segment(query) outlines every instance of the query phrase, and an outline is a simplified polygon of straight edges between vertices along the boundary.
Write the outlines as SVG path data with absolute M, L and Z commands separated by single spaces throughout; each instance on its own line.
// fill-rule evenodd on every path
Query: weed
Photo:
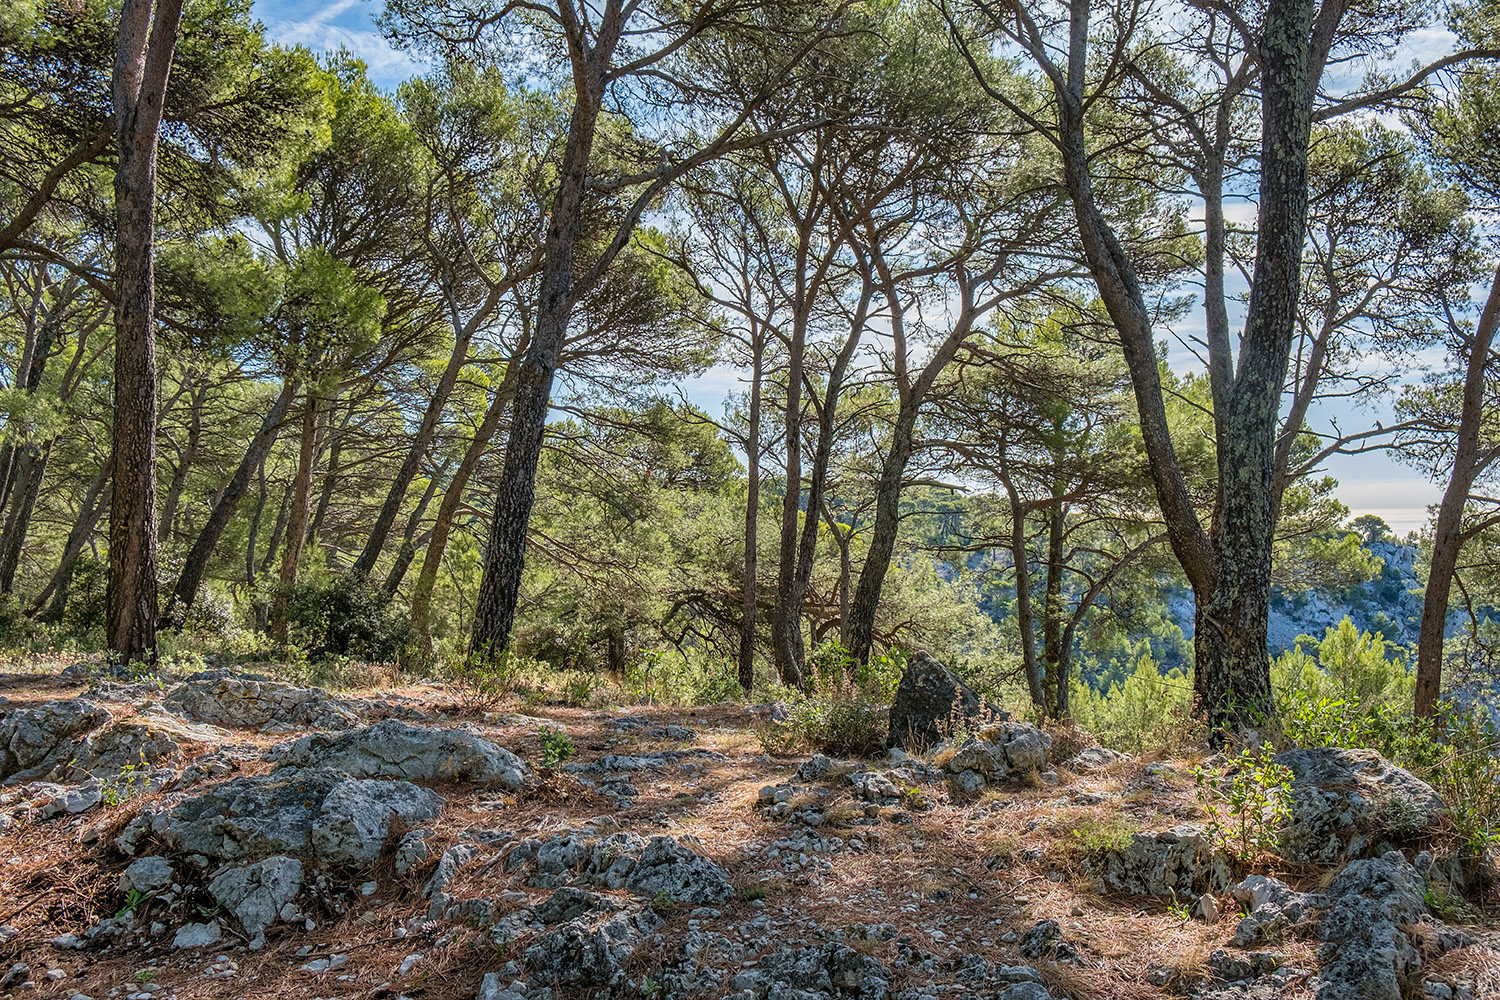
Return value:
M 549 771 L 554 771 L 577 751 L 570 738 L 560 729 L 550 727 L 543 725 L 538 730 L 542 742 L 543 758 L 543 768 Z
M 1210 839 L 1242 866 L 1250 867 L 1265 854 L 1274 854 L 1278 846 L 1281 828 L 1291 817 L 1291 787 L 1293 776 L 1289 768 L 1274 762 L 1272 749 L 1264 747 L 1258 751 L 1246 749 L 1219 768 L 1205 766 L 1194 769 L 1198 801 L 1208 815 L 1206 831 Z

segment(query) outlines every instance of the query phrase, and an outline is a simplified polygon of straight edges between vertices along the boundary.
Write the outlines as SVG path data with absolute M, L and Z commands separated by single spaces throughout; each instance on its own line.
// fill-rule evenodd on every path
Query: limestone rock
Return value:
M 71 739 L 107 723 L 111 718 L 108 710 L 95 702 L 79 698 L 41 704 L 35 707 L 13 709 L 0 716 L 0 743 L 3 747 L 3 754 L 0 758 L 0 777 L 16 781 L 34 780 L 45 776 L 59 756 L 71 752 Z
M 561 924 L 541 935 L 525 952 L 525 962 L 533 985 L 592 987 L 608 986 L 623 972 L 625 965 L 661 923 L 661 918 L 650 909 L 645 908 L 634 911 L 588 912 Z
M 1286 934 L 1301 929 L 1312 917 L 1314 908 L 1322 902 L 1315 896 L 1295 891 L 1279 880 L 1267 876 L 1252 875 L 1228 889 L 1229 893 L 1248 912 L 1239 922 L 1230 944 L 1239 948 L 1249 948 L 1278 941 Z
M 191 949 L 204 948 L 217 943 L 222 939 L 222 929 L 216 921 L 205 923 L 190 923 L 183 925 L 177 930 L 171 946 L 176 949 Z
M 1027 723 L 1006 721 L 986 727 L 977 734 L 965 738 L 943 764 L 943 770 L 949 774 L 950 785 L 958 791 L 971 793 L 982 788 L 1044 770 L 1047 766 L 1052 740 L 1047 733 Z
M 1065 766 L 1076 772 L 1085 773 L 1102 769 L 1125 759 L 1125 755 L 1101 746 L 1094 745 L 1083 749 L 1067 762 Z
M 758 968 L 737 974 L 731 981 L 731 986 L 757 998 L 847 998 L 851 1000 L 886 1000 L 890 995 L 891 972 L 879 961 L 844 944 L 830 943 L 823 945 L 784 950 L 762 958 Z
M 133 717 L 106 725 L 74 744 L 66 761 L 61 763 L 54 773 L 55 780 L 70 782 L 86 781 L 90 778 L 117 779 L 124 773 L 145 779 L 148 771 L 173 765 L 181 759 L 182 751 L 177 741 L 168 733 L 139 717 Z
M 220 671 L 207 671 L 188 678 L 168 691 L 164 701 L 166 709 L 199 721 L 235 727 L 279 731 L 302 728 L 335 730 L 350 729 L 358 724 L 358 716 L 352 708 L 323 689 L 300 687 L 284 682 Z
M 944 730 L 953 723 L 970 727 L 1008 718 L 1005 712 L 983 704 L 979 696 L 961 680 L 929 654 L 922 650 L 911 657 L 900 681 L 889 715 L 889 736 L 886 746 L 920 750 L 936 745 L 946 736 Z
M 377 858 L 389 834 L 393 819 L 412 824 L 437 817 L 445 801 L 434 792 L 403 781 L 354 779 L 327 769 L 284 769 L 271 774 L 237 778 L 190 797 L 150 817 L 150 829 L 176 849 L 223 861 L 275 853 L 314 859 L 333 864 L 366 863 Z
M 668 836 L 652 837 L 625 881 L 625 887 L 635 894 L 649 897 L 664 894 L 673 900 L 700 905 L 722 903 L 734 895 L 727 871 L 717 863 Z
M 301 860 L 284 856 L 274 856 L 247 866 L 234 868 L 217 875 L 208 886 L 210 895 L 239 920 L 246 933 L 254 940 L 261 937 L 265 929 L 275 921 L 282 908 L 294 900 L 303 885 L 304 871 Z
M 1020 954 L 1024 957 L 1032 959 L 1045 959 L 1058 962 L 1068 962 L 1077 958 L 1077 953 L 1066 939 L 1057 920 L 1044 920 L 1036 923 L 1021 936 L 1019 947 Z
M 1189 897 L 1198 892 L 1225 889 L 1231 874 L 1227 859 L 1215 851 L 1200 827 L 1186 824 L 1163 831 L 1133 834 L 1126 845 L 1089 862 L 1086 867 L 1105 891 L 1152 897 Z
M 173 880 L 174 872 L 171 862 L 166 858 L 158 856 L 138 858 L 130 864 L 121 875 L 119 884 L 123 892 L 155 893 L 170 886 Z
M 389 718 L 374 725 L 336 735 L 313 734 L 273 747 L 266 758 L 285 765 L 326 767 L 362 778 L 402 778 L 418 780 L 457 780 L 518 790 L 535 778 L 529 767 L 514 753 L 462 729 L 440 730 L 414 726 Z
M 1424 898 L 1426 887 L 1421 877 L 1399 852 L 1392 851 L 1379 858 L 1352 861 L 1333 880 L 1323 894 L 1328 906 L 1317 927 L 1322 983 L 1316 1000 L 1402 1000 L 1403 984 L 1421 970 L 1422 956 L 1416 945 L 1418 928 L 1430 925 L 1431 918 Z M 1453 947 L 1466 942 L 1460 937 L 1427 936 L 1438 944 Z
M 1390 840 L 1404 840 L 1435 823 L 1445 804 L 1433 788 L 1371 750 L 1329 747 L 1290 749 L 1276 756 L 1275 761 L 1294 772 L 1292 816 L 1282 835 L 1282 854 L 1290 861 L 1328 864 L 1368 855 Z

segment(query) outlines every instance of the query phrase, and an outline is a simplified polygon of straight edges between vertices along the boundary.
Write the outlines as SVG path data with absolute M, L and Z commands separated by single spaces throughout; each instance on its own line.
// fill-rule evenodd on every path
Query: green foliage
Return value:
M 342 575 L 327 583 L 302 582 L 293 587 L 287 599 L 287 616 L 290 640 L 315 660 L 335 656 L 355 656 L 373 661 L 398 662 L 409 657 L 415 634 L 409 618 L 395 606 L 378 585 L 355 575 Z
M 1292 773 L 1289 768 L 1274 762 L 1275 751 L 1268 746 L 1256 751 L 1247 748 L 1218 767 L 1202 766 L 1192 770 L 1197 784 L 1197 797 L 1208 818 L 1205 829 L 1211 840 L 1239 864 L 1247 868 L 1277 850 L 1281 829 L 1290 818 Z
M 1361 632 L 1347 616 L 1337 626 L 1328 628 L 1322 641 L 1299 635 L 1296 645 L 1273 661 L 1271 672 L 1272 689 L 1281 705 L 1289 706 L 1298 699 L 1344 701 L 1364 712 L 1382 704 L 1403 704 L 1412 700 L 1416 679 L 1402 658 L 1389 656 L 1394 647 L 1379 633 Z
M 1166 752 L 1181 746 L 1192 732 L 1189 722 L 1192 694 L 1191 675 L 1178 670 L 1163 672 L 1149 653 L 1142 653 L 1123 683 L 1109 686 L 1101 694 L 1075 680 L 1070 693 L 1073 717 L 1077 724 L 1094 733 L 1104 746 L 1126 752 Z
M 560 729 L 543 725 L 537 730 L 542 744 L 543 756 L 542 767 L 550 772 L 559 767 L 576 752 L 576 748 L 570 738 Z
M 789 704 L 786 719 L 757 728 L 756 736 L 766 753 L 785 754 L 804 746 L 838 756 L 863 756 L 879 752 L 886 743 L 888 692 L 893 690 L 890 670 L 899 657 L 893 654 L 872 670 L 855 672 L 853 658 L 838 644 L 823 644 L 809 657 L 811 692 L 783 691 Z

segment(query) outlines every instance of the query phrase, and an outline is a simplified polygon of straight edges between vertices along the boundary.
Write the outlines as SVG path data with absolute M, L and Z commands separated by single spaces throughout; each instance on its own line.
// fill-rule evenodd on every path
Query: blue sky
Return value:
M 254 13 L 266 26 L 269 39 L 280 44 L 301 44 L 316 52 L 347 49 L 367 63 L 372 80 L 388 90 L 422 69 L 421 65 L 389 44 L 373 24 L 381 6 L 378 0 L 334 0 L 330 3 L 300 3 L 295 0 L 255 0 Z M 1439 490 L 1414 470 L 1379 453 L 1359 456 L 1336 456 L 1326 464 L 1326 472 L 1340 481 L 1339 496 L 1355 514 L 1373 512 L 1385 518 L 1401 534 L 1427 523 L 1427 505 L 1437 502 Z M 684 387 L 690 399 L 714 413 L 720 411 L 726 393 L 738 389 L 738 372 L 719 366 Z M 1341 406 L 1342 424 L 1351 429 L 1376 418 L 1390 421 L 1389 405 L 1379 405 L 1369 412 Z M 1431 54 L 1446 47 L 1447 39 L 1438 32 L 1421 38 L 1403 55 L 1408 59 Z

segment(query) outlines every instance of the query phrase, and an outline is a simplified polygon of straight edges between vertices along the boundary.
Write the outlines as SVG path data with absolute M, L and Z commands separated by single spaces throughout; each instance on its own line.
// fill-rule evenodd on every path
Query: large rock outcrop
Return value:
M 969 728 L 1009 718 L 1006 713 L 984 703 L 977 693 L 929 654 L 924 651 L 912 655 L 902 676 L 889 715 L 889 730 L 887 746 L 919 751 L 936 745 L 956 728 Z
M 168 691 L 163 703 L 169 710 L 196 720 L 232 727 L 258 729 L 271 732 L 303 729 L 344 730 L 358 726 L 359 720 L 354 708 L 321 688 L 302 687 L 253 675 L 240 675 L 222 671 L 207 671 L 188 678 Z
M 966 738 L 945 759 L 940 755 L 943 770 L 948 773 L 950 785 L 958 792 L 971 793 L 992 785 L 1037 774 L 1047 769 L 1052 742 L 1048 734 L 1029 723 L 1006 721 L 984 727 L 978 734 Z
M 1409 839 L 1435 823 L 1445 805 L 1433 788 L 1371 750 L 1329 747 L 1291 749 L 1276 755 L 1275 762 L 1289 768 L 1293 774 L 1291 819 L 1282 833 L 1281 854 L 1290 861 L 1329 864 L 1370 855 Z
M 273 747 L 266 758 L 280 764 L 300 767 L 317 766 L 337 770 L 358 778 L 399 778 L 436 781 L 457 780 L 518 790 L 535 778 L 529 767 L 516 754 L 476 735 L 460 729 L 439 730 L 414 726 L 389 718 L 375 725 L 335 735 L 313 734 Z
M 331 864 L 364 864 L 378 857 L 396 821 L 410 825 L 437 817 L 445 801 L 438 794 L 405 781 L 357 779 L 325 768 L 286 769 L 270 774 L 233 779 L 139 820 L 172 848 L 221 861 L 281 854 L 317 860 Z M 121 847 L 126 847 L 144 831 L 127 828 Z
M 1127 844 L 1087 863 L 1088 871 L 1104 891 L 1161 898 L 1186 898 L 1200 892 L 1222 890 L 1228 885 L 1231 873 L 1228 860 L 1215 849 L 1200 826 L 1181 825 L 1164 831 L 1133 834 Z
M 72 739 L 99 727 L 110 721 L 110 713 L 101 705 L 87 699 L 76 698 L 10 710 L 0 717 L 0 745 L 4 748 L 0 761 L 0 777 L 12 781 L 27 781 L 42 777 L 72 752 Z

